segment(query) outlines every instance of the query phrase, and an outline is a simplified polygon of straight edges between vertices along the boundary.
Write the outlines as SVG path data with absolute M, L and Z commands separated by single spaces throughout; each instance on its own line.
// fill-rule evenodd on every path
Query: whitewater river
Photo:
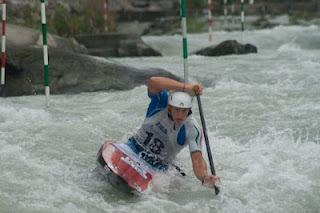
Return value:
M 154 183 L 146 193 L 139 196 L 130 196 L 116 190 L 102 179 L 95 170 L 96 164 L 96 153 L 105 139 L 125 140 L 138 128 L 143 119 L 148 102 L 146 95 L 146 86 L 141 86 L 129 91 L 117 91 L 51 96 L 49 109 L 44 108 L 44 96 L 31 96 L 8 98 L 0 98 L 0 213 L 14 212 L 33 213 L 41 212 L 55 213 L 86 212 L 90 213 L 115 212 L 181 212 L 185 213 L 206 212 L 244 213 L 249 212 L 318 213 L 320 208 L 320 26 L 307 27 L 278 27 L 273 29 L 245 32 L 244 41 L 258 46 L 258 54 L 218 57 L 189 56 L 189 71 L 190 79 L 202 83 L 205 87 L 202 102 L 211 146 L 217 173 L 221 178 L 221 194 L 215 197 L 213 190 L 202 187 L 198 180 L 193 176 L 188 149 L 179 154 L 177 162 L 187 173 L 187 177 L 181 177 L 175 170 L 169 171 L 169 175 L 156 177 Z M 164 68 L 183 78 L 183 68 L 181 56 L 181 36 L 144 37 L 145 42 L 163 53 L 164 57 L 112 59 L 120 63 L 140 68 L 151 67 Z M 188 36 L 190 52 L 209 45 L 206 33 Z M 221 32 L 214 33 L 215 44 L 227 39 L 242 40 L 239 32 Z M 194 102 L 194 115 L 199 121 L 199 113 Z

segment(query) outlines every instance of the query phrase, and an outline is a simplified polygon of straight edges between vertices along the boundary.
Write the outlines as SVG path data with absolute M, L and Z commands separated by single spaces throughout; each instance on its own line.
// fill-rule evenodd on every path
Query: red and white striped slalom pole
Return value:
M 212 14 L 212 10 L 213 6 L 212 5 L 212 1 L 210 0 L 208 0 L 208 28 L 209 38 L 209 42 L 213 41 L 212 40 L 212 27 L 213 23 Z
M 7 4 L 6 0 L 3 0 L 2 3 L 2 47 L 1 64 L 1 84 L 4 85 L 5 83 L 5 74 L 6 56 L 6 4 Z
M 108 0 L 104 0 L 104 14 L 105 28 L 106 33 L 108 30 Z
M 227 25 L 228 12 L 228 8 L 227 7 L 228 1 L 226 0 L 224 0 L 224 29 L 227 29 L 228 26 Z

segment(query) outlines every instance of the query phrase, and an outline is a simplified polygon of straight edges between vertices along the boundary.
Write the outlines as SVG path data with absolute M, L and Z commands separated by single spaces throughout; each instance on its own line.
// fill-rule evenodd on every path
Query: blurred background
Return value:
M 49 32 L 57 35 L 68 37 L 78 34 L 87 33 L 118 32 L 124 32 L 129 33 L 133 32 L 144 35 L 170 34 L 175 33 L 180 30 L 180 22 L 179 18 L 180 0 L 68 0 L 51 0 L 47 2 L 47 20 Z M 320 11 L 320 1 L 316 0 L 245 0 L 245 15 L 252 17 L 246 19 L 246 24 L 256 28 L 264 28 L 271 27 L 278 24 L 286 25 L 301 24 L 303 25 L 319 23 Z M 8 23 L 18 24 L 37 29 L 40 27 L 40 4 L 39 0 L 12 0 L 7 2 Z M 233 23 L 240 20 L 241 0 L 217 0 L 212 2 L 212 13 L 214 17 L 214 30 L 220 30 L 223 28 L 230 30 L 236 30 L 241 25 Z M 206 31 L 207 27 L 207 15 L 208 1 L 204 0 L 187 0 L 188 26 L 188 31 L 192 33 L 197 33 Z M 285 16 L 280 21 L 274 20 L 277 16 Z

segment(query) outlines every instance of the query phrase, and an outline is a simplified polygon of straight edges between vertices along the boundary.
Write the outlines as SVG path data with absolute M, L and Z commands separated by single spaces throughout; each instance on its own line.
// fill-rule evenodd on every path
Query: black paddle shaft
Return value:
M 206 124 L 204 118 L 202 107 L 201 100 L 199 95 L 195 96 L 197 97 L 198 106 L 200 114 L 201 121 L 203 129 L 204 136 L 207 150 L 208 158 L 212 175 L 216 175 L 216 174 L 213 161 L 211 150 L 207 133 Z M 216 185 L 215 188 L 214 186 L 216 195 L 219 194 L 219 189 Z

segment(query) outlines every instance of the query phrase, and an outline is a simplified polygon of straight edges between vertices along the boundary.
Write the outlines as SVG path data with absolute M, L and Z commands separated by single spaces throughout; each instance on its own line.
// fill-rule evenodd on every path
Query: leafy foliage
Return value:
M 48 31 L 57 34 L 61 36 L 69 37 L 75 34 L 84 33 L 92 33 L 103 32 L 105 23 L 102 12 L 97 11 L 93 4 L 89 4 L 78 10 L 68 8 L 63 4 L 59 3 L 51 7 L 46 8 L 47 18 Z M 40 4 L 27 4 L 18 7 L 14 10 L 12 7 L 8 7 L 8 22 L 11 23 L 22 25 L 36 29 L 40 29 L 41 24 L 40 17 Z

